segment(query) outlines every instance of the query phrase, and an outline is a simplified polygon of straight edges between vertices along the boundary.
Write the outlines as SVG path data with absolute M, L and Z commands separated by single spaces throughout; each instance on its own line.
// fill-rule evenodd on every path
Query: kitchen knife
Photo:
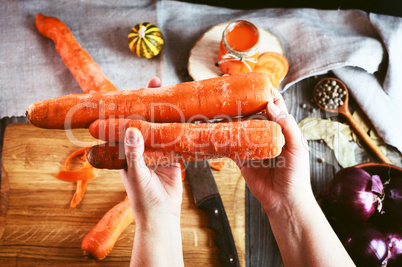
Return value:
M 208 161 L 195 161 L 193 162 L 186 163 L 186 176 L 189 181 L 197 208 L 202 209 L 207 211 L 209 215 L 209 228 L 215 231 L 216 235 L 215 239 L 215 243 L 220 250 L 219 260 L 226 266 L 240 266 L 237 252 L 231 230 L 227 216 L 211 169 L 209 165 Z

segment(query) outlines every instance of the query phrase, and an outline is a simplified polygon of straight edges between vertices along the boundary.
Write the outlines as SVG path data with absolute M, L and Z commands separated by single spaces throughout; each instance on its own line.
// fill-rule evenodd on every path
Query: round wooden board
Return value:
M 217 65 L 217 59 L 219 47 L 223 32 L 228 23 L 223 23 L 214 26 L 205 33 L 203 35 L 195 44 L 190 52 L 188 64 L 188 71 L 191 77 L 195 80 L 201 80 L 220 76 L 224 74 Z M 283 54 L 283 49 L 277 37 L 268 31 L 258 27 L 260 34 L 260 54 L 270 51 Z

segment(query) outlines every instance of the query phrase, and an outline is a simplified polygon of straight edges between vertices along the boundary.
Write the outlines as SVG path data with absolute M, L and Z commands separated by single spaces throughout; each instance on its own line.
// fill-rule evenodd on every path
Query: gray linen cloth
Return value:
M 299 81 L 308 77 L 333 71 L 349 88 L 350 92 L 363 110 L 370 119 L 385 142 L 402 151 L 402 104 L 402 18 L 375 14 L 370 14 L 357 10 L 273 9 L 245 10 L 237 10 L 171 1 L 64 1 L 60 3 L 41 1 L 15 1 L 7 0 L 0 11 L 0 54 L 1 58 L 0 69 L 1 94 L 0 105 L 0 116 L 22 116 L 31 102 L 72 93 L 81 93 L 80 88 L 64 65 L 55 50 L 52 42 L 39 34 L 34 25 L 34 19 L 37 13 L 58 17 L 70 28 L 76 38 L 100 66 L 108 78 L 121 90 L 140 88 L 144 86 L 149 78 L 156 75 L 161 76 L 163 85 L 174 84 L 192 79 L 187 74 L 188 55 L 193 45 L 202 34 L 216 24 L 241 19 L 246 19 L 271 32 L 279 38 L 290 65 L 289 72 L 282 83 L 280 90 L 286 90 Z M 145 21 L 153 23 L 160 27 L 165 37 L 165 44 L 161 56 L 148 60 L 138 58 L 128 50 L 127 36 L 132 26 Z

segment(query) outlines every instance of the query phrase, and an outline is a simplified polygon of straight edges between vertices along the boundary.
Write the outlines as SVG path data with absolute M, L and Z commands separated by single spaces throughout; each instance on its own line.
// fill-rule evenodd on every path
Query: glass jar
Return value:
M 260 36 L 258 28 L 251 22 L 244 20 L 239 20 L 230 23 L 225 29 L 222 35 L 222 39 L 220 43 L 218 58 L 218 65 L 225 74 L 232 74 L 248 72 L 252 72 L 258 59 L 259 53 L 259 42 Z

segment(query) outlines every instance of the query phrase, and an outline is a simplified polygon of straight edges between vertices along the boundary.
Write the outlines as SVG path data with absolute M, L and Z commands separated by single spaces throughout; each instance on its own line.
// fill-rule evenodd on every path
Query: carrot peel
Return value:
M 92 165 L 88 164 L 90 163 L 86 160 L 86 153 L 89 148 L 90 147 L 87 147 L 76 150 L 73 153 L 69 155 L 65 162 L 65 170 L 61 170 L 55 175 L 53 175 L 57 178 L 67 181 L 77 182 L 80 180 L 87 181 L 96 178 L 98 169 L 97 171 Z M 77 170 L 73 170 L 69 168 L 69 166 L 70 162 L 76 157 L 81 155 L 84 157 L 80 157 L 80 159 L 85 161 L 84 165 L 79 169 Z
M 225 167 L 226 163 L 225 161 L 212 161 L 214 162 L 209 162 L 210 167 L 215 170 L 220 171 Z
M 74 208 L 80 203 L 84 196 L 88 182 L 88 181 L 96 178 L 98 170 L 93 167 L 86 159 L 86 154 L 89 148 L 90 147 L 87 147 L 76 150 L 68 157 L 65 162 L 65 170 L 60 170 L 55 176 L 56 178 L 67 181 L 76 182 L 77 184 L 76 191 L 70 203 L 70 207 Z M 70 163 L 74 158 L 80 156 L 79 160 L 85 161 L 84 165 L 78 170 L 73 170 L 69 168 Z
M 186 176 L 186 173 L 185 168 L 183 163 L 178 163 L 180 164 L 181 174 L 182 181 L 184 181 Z
M 80 180 L 78 181 L 77 182 L 76 191 L 70 203 L 70 207 L 73 208 L 74 208 L 80 203 L 84 196 L 88 182 L 88 180 Z

